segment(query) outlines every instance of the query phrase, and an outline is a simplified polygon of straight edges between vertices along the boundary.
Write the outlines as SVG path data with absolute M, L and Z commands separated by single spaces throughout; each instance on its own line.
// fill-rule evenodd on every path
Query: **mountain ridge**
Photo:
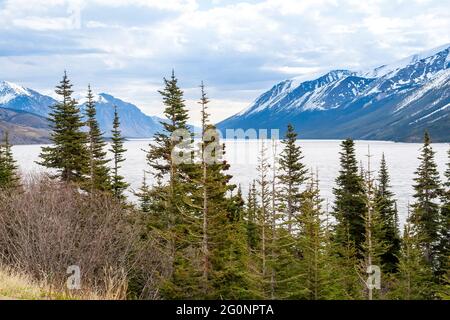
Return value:
M 314 79 L 303 81 L 299 81 L 295 78 L 282 81 L 258 97 L 248 108 L 216 124 L 223 133 L 227 129 L 279 129 L 283 133 L 287 124 L 291 123 L 295 125 L 303 138 L 334 139 L 346 138 L 402 141 L 411 142 L 420 140 L 424 130 L 428 129 L 434 136 L 434 141 L 450 141 L 450 71 L 450 45 L 446 45 L 373 69 L 371 74 L 366 71 L 333 70 Z

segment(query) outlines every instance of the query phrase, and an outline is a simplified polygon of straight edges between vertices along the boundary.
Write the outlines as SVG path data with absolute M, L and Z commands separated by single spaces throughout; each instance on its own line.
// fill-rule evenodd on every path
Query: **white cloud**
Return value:
M 203 79 L 212 86 L 210 96 L 224 107 L 217 110 L 218 118 L 230 115 L 255 98 L 257 94 L 285 78 L 337 68 L 358 68 L 385 63 L 450 41 L 450 7 L 447 1 L 431 0 L 402 1 L 398 0 L 265 0 L 257 1 L 133 0 L 7 0 L 0 7 L 0 54 L 0 79 L 14 77 L 18 82 L 27 81 L 30 86 L 53 86 L 58 80 L 58 72 L 68 68 L 80 84 L 90 82 L 111 93 L 144 107 L 150 113 L 160 113 L 161 105 L 156 91 L 149 93 L 174 66 L 186 91 L 187 99 L 193 102 L 197 97 L 196 85 Z

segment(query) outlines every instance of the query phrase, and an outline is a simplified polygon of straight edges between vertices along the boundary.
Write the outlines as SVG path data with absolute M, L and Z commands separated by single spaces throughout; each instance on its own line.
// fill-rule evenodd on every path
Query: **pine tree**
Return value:
M 414 195 L 415 201 L 412 206 L 412 213 L 410 219 L 415 233 L 416 233 L 425 254 L 426 261 L 436 270 L 437 258 L 437 250 L 439 239 L 439 227 L 440 219 L 439 205 L 438 201 L 441 194 L 441 188 L 438 170 L 434 158 L 435 153 L 432 148 L 429 134 L 425 131 L 424 142 L 419 159 L 421 162 L 416 172 L 414 189 L 415 191 Z
M 251 275 L 249 271 L 249 250 L 246 240 L 246 230 L 243 215 L 244 208 L 242 196 L 238 188 L 236 195 L 226 196 L 237 187 L 230 183 L 232 176 L 226 173 L 229 169 L 229 164 L 222 158 L 225 153 L 225 147 L 223 144 L 222 151 L 216 159 L 216 164 L 208 165 L 207 178 L 207 182 L 209 199 L 208 204 L 209 228 L 211 272 L 211 281 L 213 290 L 211 297 L 215 299 L 251 299 L 260 297 L 255 280 Z
M 257 220 L 257 216 L 260 209 L 258 205 L 257 199 L 257 195 L 256 182 L 254 179 L 253 182 L 249 186 L 249 188 L 247 200 L 247 204 L 245 209 L 244 218 L 246 227 L 247 239 L 248 246 L 250 251 L 253 252 L 257 248 L 259 241 L 259 235 L 260 233 L 258 229 Z
M 42 148 L 40 156 L 41 161 L 37 163 L 48 168 L 56 169 L 57 173 L 55 177 L 61 178 L 62 181 L 67 182 L 83 183 L 88 172 L 88 152 L 86 147 L 87 141 L 87 135 L 82 130 L 83 125 L 82 116 L 76 102 L 72 97 L 72 85 L 65 72 L 62 80 L 56 88 L 55 92 L 61 97 L 61 101 L 50 107 L 52 110 L 48 118 L 52 130 L 50 139 L 54 145 Z
M 438 249 L 438 270 L 437 275 L 442 278 L 442 277 L 447 276 L 447 286 L 450 279 L 450 268 L 449 270 L 450 262 L 450 197 L 450 149 L 448 152 L 448 157 L 447 168 L 444 175 L 445 175 L 444 190 L 442 196 L 442 202 L 440 218 L 440 239 Z
M 125 178 L 118 173 L 121 167 L 121 163 L 125 161 L 124 154 L 127 151 L 124 147 L 124 139 L 121 134 L 120 125 L 120 121 L 116 105 L 114 111 L 114 116 L 112 134 L 112 140 L 110 152 L 112 152 L 113 156 L 113 163 L 111 181 L 111 187 L 112 193 L 114 197 L 123 202 L 125 199 L 124 191 L 128 188 L 129 184 L 125 182 Z
M 152 209 L 149 215 L 151 223 L 161 229 L 165 236 L 170 268 L 170 275 L 162 288 L 162 294 L 164 298 L 178 299 L 182 298 L 186 299 L 199 297 L 199 280 L 202 276 L 201 269 L 196 264 L 195 258 L 200 254 L 201 237 L 197 222 L 200 208 L 192 205 L 193 200 L 188 197 L 194 190 L 198 190 L 199 186 L 194 186 L 191 180 L 199 166 L 191 163 L 193 154 L 190 145 L 193 137 L 187 126 L 188 112 L 184 102 L 182 90 L 178 87 L 178 81 L 173 71 L 170 79 L 164 79 L 165 88 L 160 91 L 165 107 L 164 113 L 168 121 L 160 121 L 164 131 L 156 133 L 147 155 L 147 162 L 158 184 L 151 189 Z
M 355 156 L 354 143 L 350 138 L 341 143 L 342 149 L 340 153 L 340 163 L 341 167 L 336 182 L 337 186 L 333 190 L 335 197 L 334 211 L 333 213 L 337 221 L 336 230 L 336 241 L 344 245 L 350 240 L 355 245 L 358 250 L 362 250 L 361 246 L 364 241 L 365 227 L 364 217 L 367 210 L 366 203 L 364 186 L 362 177 L 358 171 L 358 164 Z
M 297 134 L 290 123 L 287 128 L 286 138 L 281 142 L 284 146 L 279 160 L 280 168 L 279 182 L 281 187 L 280 196 L 284 208 L 282 210 L 286 216 L 284 218 L 287 223 L 289 233 L 292 233 L 292 226 L 291 222 L 294 218 L 294 215 L 299 211 L 301 195 L 301 191 L 300 188 L 307 178 L 306 179 L 307 170 L 302 162 L 303 158 L 302 152 L 300 147 L 296 145 L 297 138 Z
M 168 121 L 161 121 L 164 130 L 155 134 L 154 141 L 150 146 L 147 156 L 147 161 L 157 181 L 169 180 L 167 185 L 162 185 L 159 190 L 160 196 L 160 203 L 158 207 L 163 208 L 164 215 L 159 218 L 165 223 L 166 228 L 170 228 L 179 223 L 181 218 L 177 208 L 182 207 L 183 197 L 183 183 L 186 179 L 183 167 L 174 162 L 172 155 L 178 142 L 175 137 L 176 133 L 182 131 L 189 132 L 187 124 L 188 116 L 188 112 L 184 102 L 182 90 L 178 86 L 178 81 L 173 71 L 170 79 L 164 79 L 165 86 L 163 90 L 159 91 L 162 97 L 165 108 L 164 113 Z M 190 151 L 186 147 L 179 151 Z
M 398 271 L 396 275 L 393 290 L 388 296 L 393 299 L 408 300 L 417 300 L 432 299 L 434 290 L 433 273 L 429 263 L 425 260 L 422 242 L 418 234 L 415 234 L 411 225 L 407 220 L 405 225 L 398 265 Z
M 258 157 L 258 167 L 257 165 L 258 177 L 257 181 L 258 189 L 257 194 L 258 194 L 260 210 L 258 212 L 256 219 L 260 233 L 260 243 L 256 252 L 256 256 L 259 267 L 259 275 L 262 281 L 262 286 L 261 291 L 265 297 L 271 297 L 272 293 L 272 288 L 270 288 L 272 271 L 271 268 L 271 245 L 273 236 L 271 209 L 271 202 L 270 179 L 269 174 L 270 166 L 267 154 L 267 148 L 264 140 L 260 140 L 261 144 L 260 154 Z
M 365 292 L 366 290 L 366 299 L 371 300 L 381 297 L 381 293 L 380 288 L 373 287 L 374 283 L 368 284 L 365 278 L 368 272 L 378 267 L 381 270 L 383 266 L 382 256 L 386 254 L 388 246 L 385 240 L 386 229 L 384 225 L 384 221 L 381 217 L 380 213 L 377 209 L 376 194 L 374 180 L 372 176 L 370 147 L 368 147 L 367 162 L 367 170 L 364 170 L 365 174 L 364 187 L 366 194 L 365 196 L 367 209 L 364 217 L 365 225 L 365 238 L 362 247 L 362 255 L 364 259 L 361 261 L 360 272 L 362 280 L 362 287 Z
M 201 164 L 202 176 L 201 180 L 202 192 L 202 237 L 202 272 L 204 285 L 203 286 L 205 291 L 207 290 L 207 286 L 209 275 L 208 276 L 209 268 L 209 261 L 208 222 L 209 214 L 208 209 L 208 196 L 209 198 L 208 189 L 208 161 L 206 153 L 206 148 L 208 147 L 207 134 L 209 115 L 207 111 L 207 105 L 209 100 L 206 94 L 204 85 L 202 81 L 201 86 L 201 96 L 200 103 L 202 107 L 201 114 L 202 131 L 201 156 Z
M 330 282 L 335 276 L 334 272 L 341 272 L 335 269 L 335 263 L 330 258 L 331 253 L 329 250 L 329 239 L 324 221 L 322 219 L 322 201 L 319 188 L 318 173 L 315 178 L 312 173 L 306 189 L 302 194 L 302 201 L 299 209 L 301 214 L 295 216 L 301 229 L 295 237 L 296 247 L 300 249 L 301 257 L 299 260 L 298 273 L 299 276 L 296 297 L 301 299 L 316 300 L 326 299 L 329 293 Z
M 20 186 L 20 179 L 18 173 L 18 167 L 12 153 L 11 146 L 9 142 L 9 137 L 7 132 L 4 132 L 4 138 L 3 143 L 0 144 L 0 189 L 14 189 Z
M 383 232 L 382 241 L 387 244 L 386 251 L 381 257 L 381 262 L 383 266 L 383 271 L 390 273 L 395 272 L 398 261 L 398 257 L 400 250 L 401 241 L 398 226 L 398 214 L 394 198 L 394 195 L 391 190 L 390 179 L 384 153 L 383 153 L 379 170 L 378 183 L 375 193 L 375 198 L 374 211 L 378 214 L 382 224 Z
M 139 208 L 142 212 L 147 213 L 151 212 L 152 202 L 152 198 L 151 194 L 152 194 L 151 189 L 147 182 L 147 178 L 145 170 L 144 172 L 143 179 L 141 187 L 139 189 L 135 194 L 136 198 L 137 196 L 140 204 Z
M 96 119 L 96 108 L 92 91 L 89 84 L 88 89 L 86 107 L 86 124 L 88 128 L 88 143 L 89 165 L 89 170 L 88 189 L 91 193 L 95 190 L 100 191 L 110 191 L 111 185 L 109 174 L 109 169 L 107 165 L 109 161 L 106 157 L 106 143 L 103 138 L 98 122 Z
M 245 239 L 245 230 L 242 217 L 243 207 L 243 201 L 240 189 L 233 195 L 236 186 L 230 183 L 231 176 L 227 172 L 230 165 L 223 159 L 225 152 L 225 146 L 220 143 L 218 132 L 214 126 L 209 123 L 209 117 L 207 107 L 209 100 L 206 95 L 203 83 L 201 89 L 201 100 L 202 137 L 199 149 L 199 165 L 191 167 L 188 173 L 193 212 L 197 216 L 196 208 L 201 208 L 198 215 L 201 224 L 195 229 L 195 222 L 191 223 L 190 232 L 194 233 L 199 230 L 201 241 L 200 249 L 201 257 L 200 261 L 201 271 L 200 298 L 210 297 L 217 299 L 240 299 L 254 297 L 253 286 L 247 270 L 248 261 L 248 250 Z M 190 247 L 196 247 L 195 237 L 193 240 Z

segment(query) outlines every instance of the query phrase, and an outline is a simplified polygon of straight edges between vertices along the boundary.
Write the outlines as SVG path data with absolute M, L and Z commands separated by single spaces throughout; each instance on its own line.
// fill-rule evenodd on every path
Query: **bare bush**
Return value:
M 23 192 L 0 192 L 0 263 L 4 264 L 27 273 L 37 280 L 46 282 L 55 290 L 66 290 L 67 268 L 73 265 L 80 266 L 81 273 L 81 293 L 92 292 L 111 299 L 122 299 L 126 297 L 130 277 L 138 273 L 141 279 L 140 292 L 134 295 L 141 298 L 158 298 L 157 287 L 159 280 L 164 274 L 164 258 L 157 249 L 157 241 L 147 234 L 143 237 L 143 228 L 137 213 L 114 200 L 111 196 L 104 194 L 91 195 L 80 193 L 76 188 L 41 177 L 35 177 L 26 182 Z

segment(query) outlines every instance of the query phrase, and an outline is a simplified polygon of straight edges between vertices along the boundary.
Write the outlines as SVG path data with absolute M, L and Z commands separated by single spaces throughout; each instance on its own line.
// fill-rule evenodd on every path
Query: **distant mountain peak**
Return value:
M 313 138 L 336 138 L 349 137 L 365 139 L 388 139 L 408 141 L 419 141 L 425 127 L 433 134 L 435 140 L 448 141 L 450 128 L 450 76 L 450 43 L 436 48 L 415 54 L 395 62 L 364 71 L 334 70 L 317 75 L 313 78 L 303 76 L 280 82 L 262 94 L 248 107 L 235 115 L 224 120 L 216 125 L 221 130 L 235 128 L 271 129 L 276 128 L 283 130 L 290 122 L 298 127 L 304 137 Z
M 369 78 L 377 78 L 382 77 L 388 74 L 404 68 L 410 65 L 412 65 L 422 60 L 441 54 L 446 54 L 448 60 L 450 56 L 449 54 L 450 50 L 450 43 L 432 49 L 423 51 L 409 56 L 388 64 L 383 65 L 375 68 L 371 68 L 360 71 L 357 73 L 361 76 Z
M 7 103 L 18 96 L 31 96 L 31 94 L 28 89 L 14 83 L 7 81 L 1 81 L 0 84 L 0 104 L 5 104 Z

